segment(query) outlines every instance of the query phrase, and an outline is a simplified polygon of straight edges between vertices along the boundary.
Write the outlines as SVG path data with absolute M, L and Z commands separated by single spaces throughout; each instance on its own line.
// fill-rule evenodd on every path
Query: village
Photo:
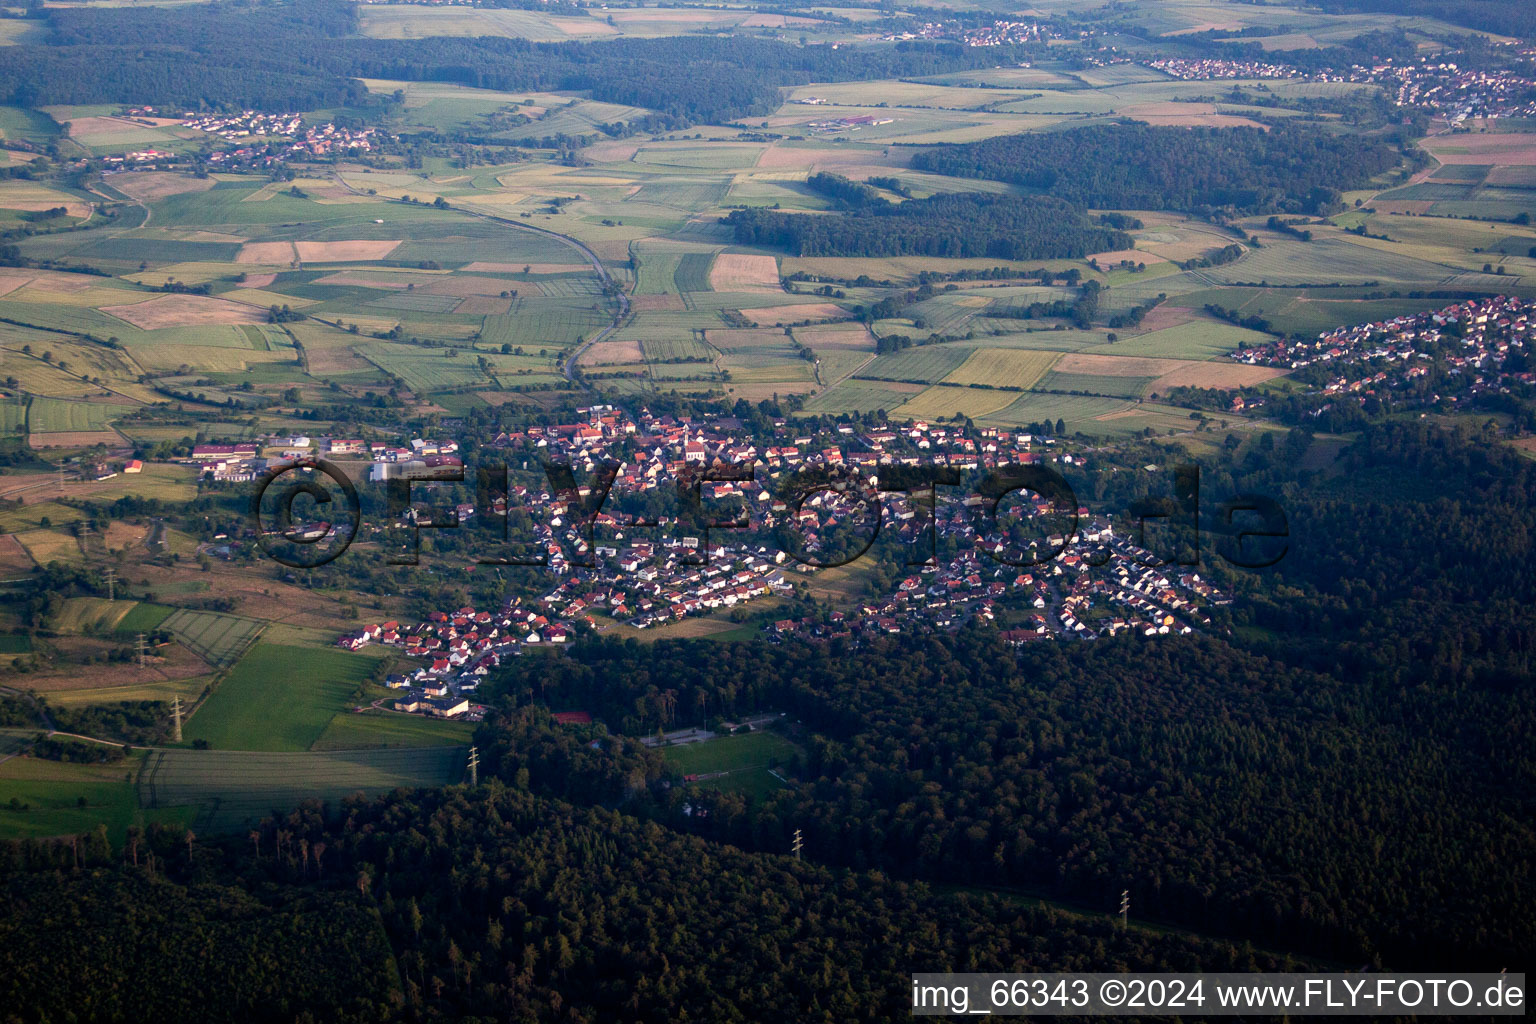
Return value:
M 453 717 L 469 712 L 469 699 L 488 671 L 526 648 L 563 644 L 582 632 L 655 629 L 693 616 L 753 615 L 754 606 L 775 607 L 816 575 L 820 535 L 850 525 L 866 491 L 882 503 L 886 525 L 881 535 L 904 550 L 953 541 L 955 557 L 915 566 L 883 596 L 850 601 L 847 607 L 791 618 L 757 617 L 770 641 L 804 638 L 865 640 L 904 632 L 951 631 L 973 622 L 995 625 L 1008 643 L 1107 636 L 1185 634 L 1210 626 L 1209 609 L 1231 600 L 1191 566 L 1173 566 L 1117 534 L 1109 518 L 1080 507 L 1075 537 L 1055 532 L 1015 554 L 989 532 L 990 501 L 960 488 L 938 495 L 930 519 L 900 492 L 880 490 L 881 467 L 936 466 L 974 472 L 1042 462 L 1084 468 L 1085 456 L 1070 454 L 1052 438 L 985 428 L 972 438 L 959 428 L 922 423 L 876 428 L 839 424 L 835 442 L 798 432 L 793 421 L 774 420 L 773 437 L 759 441 L 732 417 L 697 422 L 594 406 L 577 422 L 500 434 L 487 446 L 514 464 L 565 463 L 585 482 L 569 492 L 538 484 L 514 484 L 488 510 L 499 517 L 510 507 L 525 511 L 534 525 L 518 564 L 538 563 L 556 581 L 538 598 L 513 597 L 495 612 L 462 607 L 409 628 L 393 621 L 366 627 L 340 640 L 349 649 L 385 643 L 420 665 L 390 683 L 409 692 L 394 705 L 400 711 Z M 674 500 L 682 484 L 694 484 L 717 522 L 739 517 L 747 528 L 689 534 L 680 515 L 645 516 L 634 511 L 637 499 Z M 792 477 L 810 469 L 847 477 L 851 488 L 813 493 L 792 512 L 779 488 Z M 345 453 L 385 460 L 451 446 L 418 440 L 404 447 L 342 442 Z M 808 541 L 793 557 L 768 539 L 774 525 L 787 517 Z M 1033 494 L 1014 514 L 1031 520 L 1061 511 Z M 616 463 L 610 491 L 601 496 L 595 475 Z M 453 510 L 461 524 L 476 516 L 474 504 L 461 503 Z M 336 452 L 336 441 L 325 440 L 315 449 Z M 726 472 L 746 479 L 708 480 Z M 430 503 L 430 484 L 419 496 Z
M 250 109 L 235 113 L 202 114 L 192 111 L 170 116 L 149 105 L 127 108 L 122 117 L 150 125 L 174 125 L 202 132 L 225 146 L 198 155 L 201 160 L 224 169 L 237 167 L 267 169 L 291 159 L 329 159 L 344 155 L 357 156 L 369 153 L 391 137 L 377 126 L 345 126 L 332 122 L 307 123 L 299 113 L 270 113 Z M 141 168 L 148 163 L 168 169 L 188 160 L 188 154 L 154 148 L 103 157 L 107 165 Z
M 1502 296 L 1463 302 L 1430 312 L 1338 328 L 1311 339 L 1283 339 L 1231 352 L 1231 359 L 1249 364 L 1298 369 L 1319 364 L 1337 365 L 1338 369 L 1318 390 L 1325 395 L 1354 396 L 1362 401 L 1380 389 L 1399 388 L 1429 373 L 1435 357 L 1432 349 L 1442 342 L 1454 344 L 1455 350 L 1442 356 L 1449 376 L 1462 379 L 1469 396 L 1508 388 L 1512 383 L 1536 384 L 1527 356 L 1533 334 L 1532 303 Z
M 927 22 L 916 28 L 883 36 L 881 41 L 896 42 L 919 39 L 932 40 L 959 40 L 968 46 L 979 47 L 1011 45 L 1065 38 L 1060 32 L 1034 21 L 997 20 L 990 25 L 977 28 L 967 28 L 962 25 L 943 22 Z
M 1438 114 L 1457 124 L 1471 118 L 1519 118 L 1536 116 L 1536 78 L 1522 76 L 1512 71 L 1464 67 L 1438 56 L 1420 57 L 1409 63 L 1398 63 L 1388 58 L 1369 66 L 1355 65 L 1344 68 L 1305 71 L 1289 65 L 1259 60 L 1215 58 L 1162 58 L 1145 62 L 1146 66 L 1184 81 L 1278 79 L 1320 82 L 1377 84 L 1389 90 L 1395 104 Z M 1531 52 L 1522 50 L 1519 56 L 1529 56 Z

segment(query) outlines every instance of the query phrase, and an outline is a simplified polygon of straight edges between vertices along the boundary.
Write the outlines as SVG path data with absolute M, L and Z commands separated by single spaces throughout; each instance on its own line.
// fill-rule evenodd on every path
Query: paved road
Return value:
M 561 370 L 567 381 L 574 381 L 574 367 L 579 356 L 589 347 L 605 339 L 615 331 L 629 314 L 630 305 L 628 297 L 617 287 L 599 257 L 586 245 L 573 237 L 548 229 L 498 216 L 455 206 L 450 208 L 464 215 L 502 224 L 517 230 L 533 232 L 551 237 L 577 250 L 592 267 L 597 277 L 618 298 L 618 309 L 609 325 L 575 349 L 562 365 Z M 347 181 L 338 172 L 332 175 L 338 183 L 356 195 L 367 195 Z M 369 198 L 405 205 L 405 201 L 375 195 Z

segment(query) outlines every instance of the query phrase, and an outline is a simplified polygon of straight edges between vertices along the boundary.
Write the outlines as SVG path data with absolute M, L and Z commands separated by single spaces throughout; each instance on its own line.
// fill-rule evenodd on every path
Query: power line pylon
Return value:
M 478 752 L 476 746 L 471 746 L 469 751 L 468 768 L 471 786 L 478 786 Z
M 800 860 L 803 847 L 803 843 L 801 830 L 797 828 L 794 833 L 791 848 L 796 860 Z
M 181 706 L 179 695 L 173 696 L 172 717 L 172 741 L 178 743 L 182 742 L 182 729 Z

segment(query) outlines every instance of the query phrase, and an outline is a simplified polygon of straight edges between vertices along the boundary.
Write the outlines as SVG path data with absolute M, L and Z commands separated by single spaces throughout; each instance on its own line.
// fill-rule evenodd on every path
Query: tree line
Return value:
M 953 258 L 1044 259 L 1074 258 L 1101 251 L 1129 248 L 1134 242 L 1127 233 L 1093 223 L 1081 209 L 1065 201 L 1047 196 L 1027 198 L 976 193 L 951 193 L 895 204 L 877 196 L 862 199 L 850 212 L 831 216 L 780 212 L 762 208 L 732 211 L 722 221 L 732 227 L 737 243 L 782 248 L 801 256 L 883 256 L 918 255 Z
M 592 43 L 539 43 L 495 37 L 386 40 L 359 37 L 355 6 L 338 0 L 298 0 L 282 4 L 210 3 L 175 12 L 159 8 L 49 9 L 50 35 L 45 44 L 10 47 L 0 56 L 0 97 L 15 105 L 118 103 L 155 103 L 179 110 L 256 108 L 276 111 L 385 103 L 370 97 L 358 78 L 451 82 L 478 88 L 521 91 L 589 91 L 595 99 L 654 110 L 668 123 L 724 122 L 777 109 L 782 87 L 821 82 L 922 76 L 990 65 L 997 57 L 954 44 L 911 41 L 892 47 L 802 46 L 754 38 L 684 36 L 644 40 L 624 39 Z

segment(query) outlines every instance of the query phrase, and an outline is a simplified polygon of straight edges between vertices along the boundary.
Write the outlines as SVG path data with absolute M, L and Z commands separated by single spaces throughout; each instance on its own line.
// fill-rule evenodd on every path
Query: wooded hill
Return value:
M 1224 210 L 1238 215 L 1266 212 L 1319 213 L 1338 201 L 1339 191 L 1362 187 L 1372 177 L 1395 166 L 1399 151 L 1383 142 L 1359 136 L 1330 134 L 1316 129 L 1281 125 L 1270 128 L 1155 127 L 1139 124 L 1088 126 L 1067 131 L 1002 136 L 967 144 L 940 146 L 920 151 L 912 157 L 912 167 L 945 175 L 996 180 L 1040 190 L 1091 208 L 1174 210 L 1207 213 Z

